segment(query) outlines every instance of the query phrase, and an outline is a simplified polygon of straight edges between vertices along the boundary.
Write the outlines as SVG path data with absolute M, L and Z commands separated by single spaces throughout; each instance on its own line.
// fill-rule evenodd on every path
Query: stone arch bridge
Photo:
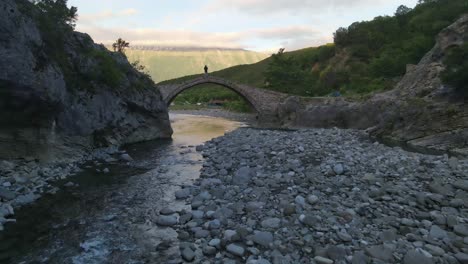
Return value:
M 177 84 L 160 85 L 158 86 L 161 92 L 163 99 L 166 103 L 169 106 L 176 96 L 186 90 L 202 84 L 217 84 L 227 88 L 235 92 L 245 99 L 253 108 L 257 113 L 258 119 L 260 123 L 274 123 L 278 121 L 278 109 L 280 105 L 289 95 L 264 89 L 249 86 L 236 83 L 222 78 L 206 75 Z

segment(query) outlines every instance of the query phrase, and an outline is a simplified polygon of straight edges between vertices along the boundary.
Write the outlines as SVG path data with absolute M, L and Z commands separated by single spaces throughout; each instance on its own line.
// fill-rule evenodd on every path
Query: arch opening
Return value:
M 224 109 L 236 112 L 257 113 L 259 112 L 255 100 L 235 87 L 222 83 L 215 82 L 207 80 L 208 81 L 188 84 L 183 84 L 176 88 L 174 88 L 172 93 L 168 95 L 166 100 L 169 107 L 177 110 L 186 108 L 192 106 L 195 110 L 199 105 L 199 108 L 207 107 L 210 108 L 224 108 Z

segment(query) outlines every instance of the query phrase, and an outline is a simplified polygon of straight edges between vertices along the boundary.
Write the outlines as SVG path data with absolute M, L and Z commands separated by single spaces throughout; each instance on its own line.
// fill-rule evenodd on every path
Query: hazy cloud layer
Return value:
M 246 48 L 248 40 L 255 39 L 270 40 L 285 44 L 289 48 L 300 46 L 298 42 L 307 42 L 314 45 L 325 40 L 318 31 L 304 26 L 294 26 L 281 28 L 267 29 L 254 29 L 247 31 L 237 32 L 210 33 L 185 30 L 174 30 L 142 29 L 120 28 L 106 28 L 93 25 L 82 25 L 77 29 L 86 32 L 92 36 L 96 42 L 107 44 L 111 43 L 120 37 L 130 40 L 132 44 L 137 45 L 185 46 L 214 47 L 241 48 Z
M 192 31 L 176 30 L 170 31 L 154 29 L 142 29 L 120 28 L 106 28 L 94 26 L 84 26 L 77 28 L 80 30 L 86 32 L 92 36 L 96 42 L 107 44 L 114 42 L 117 38 L 121 37 L 131 42 L 131 44 L 138 45 L 150 45 L 173 46 L 191 46 L 214 47 L 219 47 L 242 48 L 239 43 L 240 35 L 239 33 L 205 33 Z
M 394 0 L 273 0 L 213 0 L 207 8 L 210 10 L 227 10 L 232 9 L 237 10 L 243 13 L 254 14 L 261 14 L 263 15 L 267 14 L 288 13 L 314 13 L 321 12 L 325 10 L 332 10 L 348 8 L 359 8 L 368 5 L 373 5 L 373 6 L 381 4 L 385 2 L 399 2 Z
M 321 33 L 316 30 L 309 27 L 303 26 L 288 26 L 290 27 L 277 28 L 265 29 L 261 29 L 253 30 L 247 33 L 253 36 L 266 39 L 283 39 L 303 37 L 310 36 L 316 36 Z
M 71 4 L 76 4 L 80 10 L 87 10 L 80 14 L 77 26 L 77 30 L 88 33 L 98 42 L 108 44 L 121 37 L 135 45 L 187 46 L 241 48 L 260 50 L 274 50 L 280 47 L 290 50 L 319 45 L 331 42 L 333 33 L 339 26 L 346 26 L 355 21 L 366 20 L 378 15 L 392 14 L 398 5 L 403 4 L 414 6 L 418 0 L 182 0 L 178 1 L 156 0 L 139 0 L 135 1 L 113 0 L 70 0 Z
M 99 13 L 91 14 L 82 14 L 84 15 L 79 14 L 79 23 L 84 24 L 94 24 L 100 21 L 107 20 L 115 19 L 125 17 L 133 16 L 138 14 L 138 10 L 131 8 L 130 8 L 115 12 L 110 10 L 106 10 Z

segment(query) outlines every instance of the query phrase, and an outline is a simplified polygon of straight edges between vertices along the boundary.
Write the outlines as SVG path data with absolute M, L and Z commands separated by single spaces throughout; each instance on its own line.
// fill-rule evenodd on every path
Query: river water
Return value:
M 168 263 L 177 258 L 178 252 L 177 234 L 173 229 L 157 227 L 155 220 L 161 209 L 168 208 L 175 210 L 189 209 L 184 201 L 176 201 L 173 193 L 184 185 L 190 185 L 199 175 L 203 160 L 201 155 L 194 150 L 195 146 L 242 126 L 241 123 L 218 118 L 184 115 L 171 115 L 172 126 L 174 130 L 173 140 L 161 140 L 126 146 L 125 149 L 135 160 L 131 166 L 120 164 L 103 164 L 99 169 L 110 168 L 109 174 L 96 173 L 96 166 L 85 168 L 83 172 L 66 180 L 79 184 L 78 188 L 68 188 L 52 196 L 45 197 L 33 205 L 24 208 L 16 212 L 17 223 L 8 225 L 5 231 L 0 233 L 0 263 L 65 263 L 82 264 L 105 263 Z

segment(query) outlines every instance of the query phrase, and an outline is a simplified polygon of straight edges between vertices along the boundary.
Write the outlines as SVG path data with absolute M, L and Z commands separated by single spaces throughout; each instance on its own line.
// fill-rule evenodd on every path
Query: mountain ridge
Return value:
M 186 46 L 168 46 L 148 45 L 132 45 L 128 48 L 131 50 L 143 50 L 164 51 L 206 51 L 210 50 L 231 51 L 242 51 L 251 52 L 262 53 L 266 54 L 266 52 L 258 52 L 246 49 L 238 48 L 216 47 L 208 47 Z

